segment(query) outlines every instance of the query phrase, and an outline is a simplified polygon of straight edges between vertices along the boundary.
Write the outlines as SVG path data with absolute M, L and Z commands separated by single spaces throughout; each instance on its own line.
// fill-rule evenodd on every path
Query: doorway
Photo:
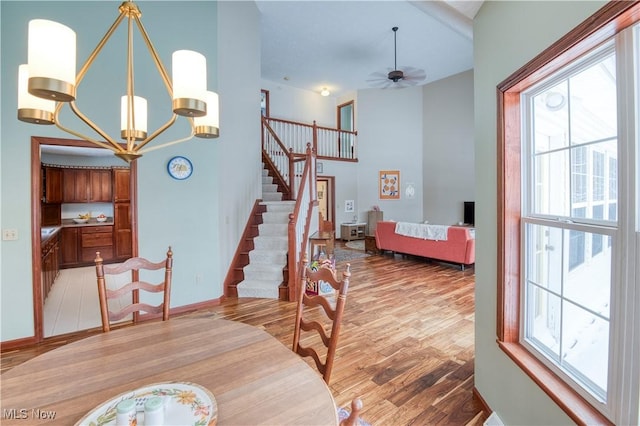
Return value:
M 90 305 L 97 303 L 97 297 L 95 277 L 95 267 L 85 266 L 76 268 L 62 269 L 54 281 L 53 287 L 49 288 L 51 264 L 43 265 L 43 240 L 47 240 L 40 231 L 44 223 L 51 221 L 50 210 L 42 208 L 51 206 L 41 202 L 44 192 L 42 171 L 43 161 L 43 150 L 50 153 L 45 155 L 45 161 L 56 157 L 65 160 L 63 165 L 69 167 L 88 167 L 101 163 L 105 165 L 110 164 L 114 161 L 111 152 L 84 141 L 78 140 L 38 137 L 31 137 L 31 171 L 32 251 L 34 323 L 35 321 L 34 337 L 37 342 L 56 335 L 83 330 L 93 327 L 82 326 L 91 323 L 83 320 L 87 313 L 99 315 L 99 309 Z M 76 318 L 76 326 L 66 326 L 62 332 L 45 332 L 45 300 L 52 297 L 54 287 L 59 278 L 59 290 L 65 293 L 61 287 L 67 287 L 66 293 L 79 298 L 72 309 L 77 311 L 72 313 Z M 134 257 L 137 253 L 137 190 L 137 168 L 135 160 L 129 166 L 130 205 L 128 211 L 130 223 L 131 248 Z M 61 203 L 53 210 L 57 215 L 56 223 L 61 224 L 64 208 L 85 207 L 81 204 L 67 204 Z M 57 316 L 61 311 L 49 304 L 47 312 L 55 312 Z M 59 263 L 63 261 L 61 254 L 55 257 Z M 120 166 L 124 165 L 120 159 L 114 162 Z M 44 281 L 48 283 L 47 288 L 43 290 Z M 104 156 L 95 155 L 103 152 L 108 153 Z M 65 241 L 60 240 L 59 244 L 64 245 Z M 62 229 L 58 233 L 63 236 Z M 86 294 L 80 296 L 80 291 Z M 51 314 L 46 320 L 51 320 Z M 54 298 L 51 303 L 56 303 Z
M 333 225 L 333 230 L 335 231 L 335 188 L 334 184 L 335 180 L 335 176 L 317 176 L 316 181 L 317 190 L 318 208 L 319 213 L 323 216 L 325 220 L 330 221 Z
M 338 149 L 341 154 L 341 157 L 346 158 L 353 158 L 354 142 L 354 136 L 352 132 L 355 130 L 354 116 L 355 118 L 354 109 L 355 104 L 353 100 L 350 101 L 337 106 L 337 121 L 338 129 L 346 132 L 339 132 Z

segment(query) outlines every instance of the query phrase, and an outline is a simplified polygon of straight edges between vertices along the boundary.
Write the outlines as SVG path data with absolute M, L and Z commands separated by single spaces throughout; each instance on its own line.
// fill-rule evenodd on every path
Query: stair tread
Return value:
M 274 183 L 273 177 L 268 176 L 268 170 L 263 167 L 262 176 L 262 183 L 263 199 L 258 203 L 267 210 L 260 212 L 262 223 L 253 226 L 257 229 L 258 235 L 252 237 L 254 249 L 242 252 L 249 257 L 249 263 L 241 268 L 245 274 L 245 279 L 237 284 L 237 291 L 238 297 L 279 298 L 279 287 L 283 281 L 283 270 L 287 267 L 286 260 L 288 249 L 288 228 L 289 216 L 293 211 L 296 201 L 292 200 L 282 200 L 282 193 L 278 192 L 278 185 Z

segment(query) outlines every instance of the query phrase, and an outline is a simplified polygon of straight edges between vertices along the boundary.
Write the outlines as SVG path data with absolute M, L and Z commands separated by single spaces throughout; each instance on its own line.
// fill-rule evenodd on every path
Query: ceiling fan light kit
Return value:
M 425 80 L 426 76 L 425 72 L 423 70 L 412 67 L 402 67 L 404 70 L 398 68 L 397 63 L 397 35 L 398 27 L 393 27 L 392 30 L 394 34 L 394 68 L 385 73 L 381 72 L 372 73 L 367 81 L 372 87 L 385 88 L 399 88 L 417 85 L 419 83 Z

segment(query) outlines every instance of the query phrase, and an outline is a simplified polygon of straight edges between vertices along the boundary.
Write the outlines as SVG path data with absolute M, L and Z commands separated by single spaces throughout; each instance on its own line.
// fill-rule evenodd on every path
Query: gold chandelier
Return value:
M 189 140 L 194 136 L 202 138 L 215 138 L 219 136 L 219 119 L 218 94 L 206 90 L 206 58 L 199 53 L 188 50 L 179 50 L 172 54 L 172 80 L 167 72 L 140 21 L 141 13 L 137 5 L 130 1 L 125 1 L 119 7 L 119 15 L 76 75 L 76 36 L 73 30 L 57 22 L 39 19 L 29 21 L 28 50 L 28 64 L 19 66 L 18 103 L 18 119 L 29 123 L 50 125 L 55 124 L 59 129 L 104 148 L 112 150 L 117 156 L 128 162 L 136 159 L 146 152 Z M 126 94 L 121 99 L 121 138 L 127 142 L 122 143 L 111 137 L 78 109 L 75 102 L 77 89 L 92 64 L 113 33 L 126 17 L 128 22 L 127 45 Z M 147 100 L 134 94 L 133 37 L 134 22 L 138 29 L 172 100 L 173 115 L 167 122 L 149 135 L 147 131 Z M 174 124 L 179 116 L 186 117 L 190 124 L 191 131 L 187 137 L 143 149 L 150 142 Z M 74 114 L 105 140 L 101 142 L 62 125 L 59 118 L 63 105 L 68 105 Z

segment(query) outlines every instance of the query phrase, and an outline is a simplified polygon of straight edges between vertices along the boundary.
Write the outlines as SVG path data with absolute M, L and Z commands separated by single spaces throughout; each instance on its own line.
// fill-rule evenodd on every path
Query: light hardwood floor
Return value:
M 80 268 L 62 269 L 56 279 L 44 304 L 43 313 L 43 326 L 45 338 L 101 327 L 100 308 L 97 287 L 95 266 L 89 266 Z M 108 276 L 106 280 L 108 288 L 120 287 L 129 280 L 127 273 L 115 276 Z M 114 310 L 119 309 L 128 303 L 125 296 L 122 300 L 113 300 L 109 303 L 115 303 Z
M 346 407 L 354 396 L 360 396 L 364 404 L 361 416 L 373 425 L 481 425 L 490 414 L 482 411 L 482 404 L 473 396 L 474 326 L 474 268 L 462 271 L 452 266 L 387 253 L 351 260 L 352 278 L 330 387 L 338 405 Z M 230 299 L 215 307 L 186 314 L 187 316 L 220 317 L 247 323 L 262 328 L 291 348 L 296 304 L 269 299 Z M 0 360 L 2 371 L 55 347 L 99 331 L 93 330 L 49 339 L 36 347 L 2 353 Z M 344 270 L 345 261 L 337 264 L 338 271 Z

